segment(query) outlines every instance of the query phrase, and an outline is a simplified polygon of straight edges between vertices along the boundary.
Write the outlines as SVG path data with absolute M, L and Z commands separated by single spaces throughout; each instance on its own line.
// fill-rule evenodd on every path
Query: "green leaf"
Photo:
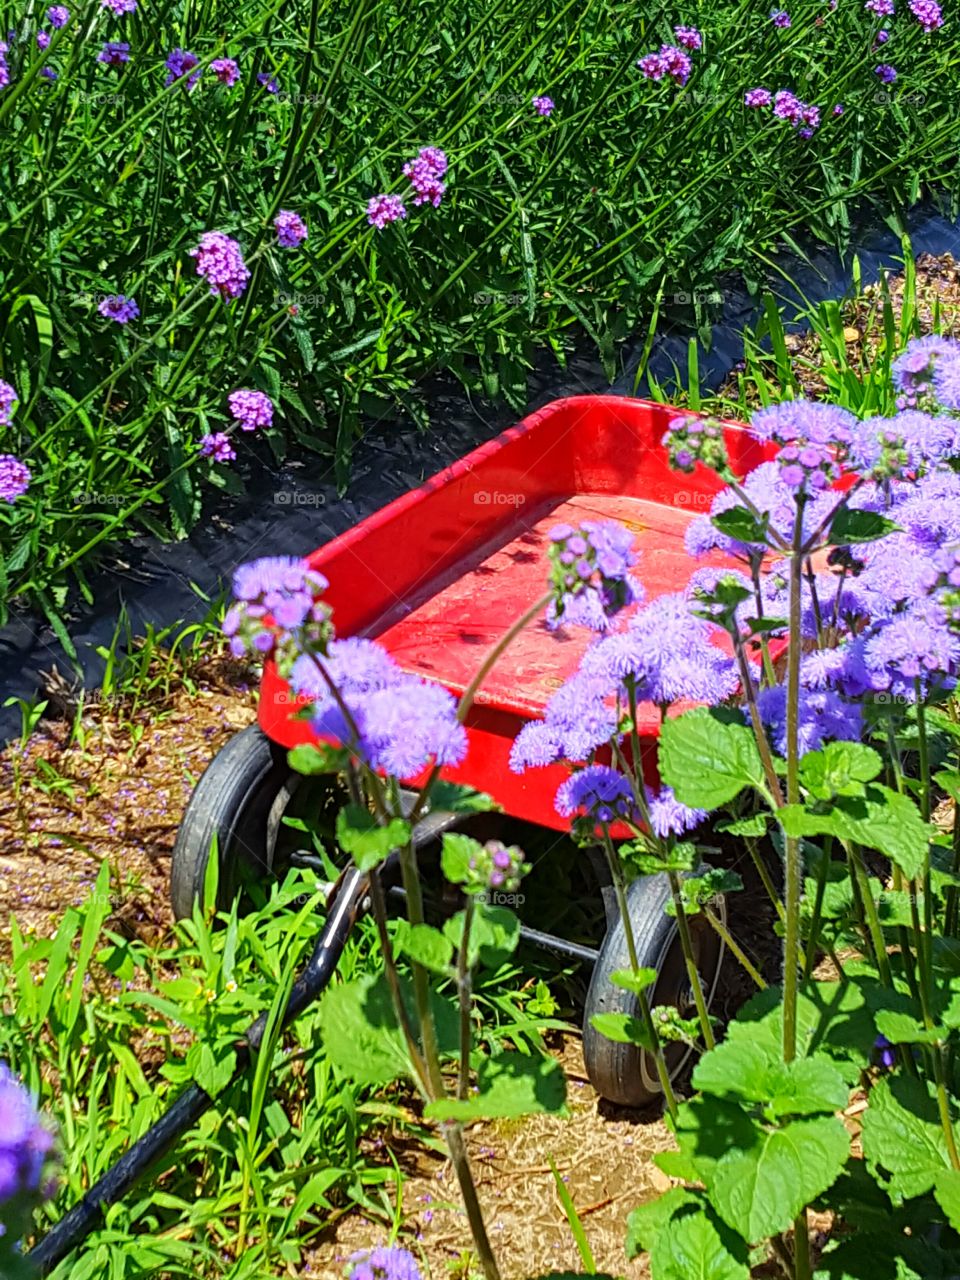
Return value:
M 829 540 L 836 545 L 841 546 L 877 540 L 900 528 L 893 521 L 875 512 L 855 509 L 844 506 L 839 511 L 831 524 Z
M 349 758 L 349 751 L 322 743 L 316 744 L 300 744 L 289 750 L 287 754 L 288 763 L 296 772 L 306 775 L 316 775 L 334 773 L 344 768 Z
M 763 769 L 752 731 L 742 724 L 721 719 L 708 708 L 696 708 L 662 724 L 659 744 L 659 769 L 664 782 L 672 788 L 678 800 L 691 807 L 713 809 L 730 801 L 746 786 L 762 787 L 764 783 Z
M 190 1065 L 194 1080 L 210 1098 L 216 1099 L 231 1082 L 236 1066 L 236 1052 L 230 1047 L 220 1050 L 219 1057 L 210 1044 L 204 1043 L 193 1046 L 198 1052 L 195 1059 Z M 188 1059 L 194 1055 L 192 1049 Z
M 881 1010 L 876 1015 L 877 1030 L 892 1044 L 931 1044 L 946 1039 L 948 1032 L 939 1028 L 925 1029 L 911 1014 L 888 1010 Z
M 383 1085 L 413 1073 L 402 1032 L 398 1023 L 389 988 L 384 975 L 369 975 L 329 987 L 320 1000 L 318 1016 L 321 1037 L 332 1064 L 342 1074 L 360 1084 Z M 445 1056 L 455 1056 L 459 1047 L 459 1022 L 456 1011 L 450 1002 L 430 993 L 441 1053 Z M 409 982 L 402 982 L 401 987 L 412 1025 L 418 1025 Z
M 458 885 L 464 884 L 471 876 L 470 862 L 483 852 L 483 847 L 478 841 L 464 834 L 447 832 L 443 835 L 442 842 L 441 865 L 444 876 L 451 884 Z
M 723 534 L 740 542 L 763 544 L 767 543 L 767 531 L 769 523 L 769 516 L 765 514 L 762 520 L 758 521 L 746 508 L 734 507 L 711 517 L 711 524 Z
M 515 913 L 507 907 L 475 903 L 469 943 L 468 964 L 471 969 L 479 962 L 491 969 L 497 969 L 517 947 L 520 935 L 520 922 Z M 443 932 L 455 948 L 459 948 L 462 940 L 465 914 L 462 910 L 444 922 Z
M 657 1239 L 650 1253 L 651 1269 L 654 1280 L 749 1280 L 748 1252 L 743 1242 L 731 1233 L 708 1211 L 682 1210 L 673 1216 Z
M 956 1231 L 960 1231 L 960 1171 L 950 1168 L 937 1173 L 934 1186 L 934 1194 L 938 1203 L 945 1213 L 950 1224 Z
M 561 1064 L 551 1057 L 508 1052 L 482 1061 L 477 1075 L 478 1093 L 466 1099 L 446 1098 L 427 1104 L 424 1113 L 428 1118 L 439 1120 L 454 1120 L 465 1123 L 483 1119 L 514 1117 L 528 1114 L 565 1112 L 566 1080 Z
M 736 836 L 748 838 L 759 838 L 765 835 L 770 817 L 766 812 L 759 812 L 744 818 L 722 820 L 716 824 L 718 830 Z
M 701 1091 L 730 1099 L 741 1099 L 749 1103 L 762 1104 L 775 1116 L 806 1115 L 837 1111 L 848 1104 L 849 1089 L 833 1062 L 823 1055 L 797 1059 L 787 1065 L 769 1043 L 760 1045 L 740 1038 L 735 1041 L 726 1040 L 702 1056 L 693 1074 L 692 1083 Z
M 337 817 L 337 836 L 339 845 L 353 860 L 357 868 L 362 871 L 370 870 L 382 863 L 392 851 L 408 843 L 411 836 L 410 824 L 404 819 L 394 817 L 385 825 L 380 825 L 373 814 L 361 806 L 350 804 L 341 809 Z
M 803 786 L 815 797 L 827 800 L 836 795 L 863 795 L 864 784 L 873 780 L 882 770 L 882 759 L 878 753 L 864 744 L 855 742 L 831 742 L 821 750 L 807 753 L 800 762 L 800 779 Z
M 692 1182 L 701 1181 L 709 1188 L 718 1162 L 730 1148 L 748 1148 L 755 1140 L 756 1130 L 753 1122 L 740 1105 L 710 1096 L 701 1096 L 679 1106 L 677 1122 L 670 1122 L 680 1150 L 673 1152 L 664 1152 L 654 1156 L 654 1163 L 666 1174 Z
M 913 800 L 881 784 L 873 783 L 866 787 L 863 796 L 837 796 L 828 812 L 818 812 L 813 808 L 790 804 L 778 810 L 776 816 L 786 834 L 793 837 L 820 834 L 831 834 L 843 840 L 876 849 L 887 856 L 910 878 L 915 878 L 922 868 L 933 830 L 922 818 Z
M 842 984 L 834 982 L 804 982 L 800 987 L 797 1004 L 797 1053 L 804 1058 L 822 1051 L 832 1058 L 848 1083 L 856 1082 L 862 1069 L 868 1066 L 871 1047 L 875 1038 L 874 1014 L 867 1004 L 864 992 L 856 980 Z M 727 1027 L 727 1040 L 766 1045 L 772 1054 L 780 1056 L 782 1043 L 782 993 L 778 987 L 770 987 L 750 999 Z M 871 978 L 866 984 L 869 990 L 876 982 Z
M 841 1172 L 849 1155 L 850 1137 L 839 1119 L 831 1115 L 796 1120 L 783 1128 L 755 1131 L 755 1143 L 746 1149 L 731 1149 L 716 1163 L 709 1192 L 711 1201 L 723 1220 L 751 1244 L 788 1229 L 801 1209 L 831 1186 Z
M 651 1038 L 643 1022 L 639 1019 L 623 1013 L 613 1012 L 593 1014 L 590 1019 L 593 1028 L 606 1038 L 614 1042 L 634 1044 L 651 1051 L 653 1047 Z
M 400 920 L 395 940 L 396 953 L 405 955 L 429 970 L 444 975 L 449 973 L 454 950 L 451 940 L 437 929 L 427 924 L 410 925 L 406 920 Z
M 654 984 L 658 976 L 658 970 L 651 968 L 641 968 L 635 972 L 629 969 L 619 969 L 610 973 L 609 979 L 612 984 L 623 989 L 639 994 Z
M 627 1234 L 625 1243 L 626 1257 L 633 1259 L 643 1252 L 650 1252 L 676 1212 L 684 1206 L 698 1204 L 698 1198 L 694 1192 L 682 1187 L 674 1187 L 662 1195 L 631 1210 L 627 1218 Z
M 870 1092 L 869 1105 L 862 1118 L 863 1150 L 868 1166 L 890 1195 L 895 1204 L 906 1198 L 922 1195 L 933 1187 L 942 1171 L 951 1166 L 937 1107 L 932 1094 L 920 1080 L 910 1077 L 895 1077 L 878 1081 Z
M 429 812 L 441 811 L 455 813 L 473 813 L 495 811 L 501 808 L 492 797 L 467 785 L 448 782 L 442 780 L 435 783 L 430 791 L 429 804 Z

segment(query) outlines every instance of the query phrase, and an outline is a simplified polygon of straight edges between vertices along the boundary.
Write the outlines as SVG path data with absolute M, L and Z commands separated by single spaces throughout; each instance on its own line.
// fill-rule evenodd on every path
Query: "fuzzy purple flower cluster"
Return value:
M 421 1274 L 415 1258 L 409 1251 L 397 1246 L 391 1247 L 379 1247 L 352 1255 L 349 1261 L 350 1268 L 349 1280 L 421 1280 Z
M 622 526 L 613 522 L 585 521 L 578 529 L 564 523 L 551 529 L 549 550 L 554 600 L 548 613 L 548 624 L 552 627 L 575 624 L 587 626 L 596 631 L 606 631 L 613 615 L 642 598 L 639 585 L 629 572 L 636 562 L 632 535 Z
M 282 669 L 290 669 L 302 646 L 309 644 L 325 645 L 330 632 L 329 622 L 330 610 L 321 598 L 328 586 L 326 578 L 310 566 L 308 561 L 294 557 L 268 557 L 242 565 L 236 570 L 233 580 L 234 603 L 228 610 L 223 621 L 223 632 L 228 639 L 231 653 L 236 657 L 273 655 Z
M 49 1163 L 54 1143 L 52 1133 L 42 1124 L 32 1097 L 4 1064 L 0 1063 L 0 1265 L 5 1269 L 4 1254 L 17 1248 L 17 1242 L 27 1228 L 35 1206 L 52 1193 L 49 1175 Z

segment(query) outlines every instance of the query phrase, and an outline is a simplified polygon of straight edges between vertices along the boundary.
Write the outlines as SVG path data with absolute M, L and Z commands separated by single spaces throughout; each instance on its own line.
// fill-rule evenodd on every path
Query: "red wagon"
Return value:
M 614 519 L 633 531 L 647 600 L 685 587 L 694 565 L 684 549 L 684 533 L 691 518 L 707 512 L 720 483 L 704 467 L 687 477 L 670 470 L 661 440 L 675 410 L 644 400 L 588 396 L 558 400 L 484 445 L 313 553 L 310 563 L 326 575 L 337 634 L 376 637 L 401 667 L 461 693 L 492 646 L 544 590 L 548 575 L 547 532 L 560 521 L 579 526 L 583 519 Z M 221 893 L 231 898 L 244 867 L 259 877 L 278 868 L 282 820 L 302 782 L 287 764 L 286 749 L 313 739 L 308 721 L 295 718 L 297 700 L 269 662 L 263 675 L 258 723 L 231 739 L 202 776 L 188 807 L 173 856 L 172 893 L 175 912 L 188 915 L 203 883 L 211 846 L 219 849 Z M 521 725 L 541 715 L 550 696 L 576 668 L 590 636 L 583 627 L 550 631 L 540 618 L 521 631 L 485 681 L 467 717 L 469 750 L 462 766 L 444 770 L 443 777 L 490 793 L 508 816 L 560 830 L 568 825 L 553 808 L 556 789 L 568 771 L 559 765 L 516 775 L 508 766 L 510 747 Z M 610 984 L 608 973 L 627 964 L 623 927 L 616 921 L 603 869 L 594 861 L 610 927 L 595 950 L 525 927 L 528 940 L 594 966 L 585 1010 L 584 1051 L 588 1073 L 601 1094 L 621 1103 L 642 1104 L 658 1092 L 658 1082 L 644 1054 L 633 1046 L 614 1044 L 593 1032 L 589 1018 L 600 1010 L 631 1011 L 632 994 Z M 661 973 L 653 1003 L 684 1005 L 690 996 L 673 920 L 663 912 L 669 893 L 665 875 L 635 881 L 628 896 L 641 963 Z M 743 474 L 763 460 L 762 448 L 743 428 L 730 423 L 726 438 L 732 467 Z M 704 991 L 715 992 L 723 947 L 708 925 L 695 936 Z M 462 816 L 428 812 L 415 836 L 424 850 Z M 640 725 L 644 770 L 654 780 L 657 724 L 654 709 Z M 363 906 L 363 883 L 355 874 L 350 891 L 337 881 L 338 902 L 351 920 Z M 684 1051 L 674 1046 L 673 1070 L 679 1070 Z

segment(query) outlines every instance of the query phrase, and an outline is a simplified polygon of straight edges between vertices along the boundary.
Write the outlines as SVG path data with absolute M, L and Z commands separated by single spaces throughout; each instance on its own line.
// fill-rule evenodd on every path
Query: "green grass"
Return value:
M 416 381 L 429 371 L 449 369 L 471 390 L 504 397 L 520 414 L 526 406 L 526 372 L 534 345 L 549 343 L 562 361 L 573 328 L 587 330 L 612 376 L 620 340 L 637 331 L 652 334 L 664 317 L 707 325 L 712 303 L 675 301 L 713 290 L 722 272 L 751 264 L 791 232 L 844 242 L 853 204 L 868 197 L 885 210 L 905 206 L 932 186 L 956 183 L 952 90 L 960 48 L 948 25 L 927 38 L 907 11 L 896 16 L 890 55 L 901 73 L 895 87 L 877 90 L 869 15 L 857 4 L 797 3 L 789 31 L 773 29 L 764 4 L 732 1 L 645 13 L 628 3 L 571 0 L 545 11 L 511 0 L 407 3 L 294 0 L 148 2 L 122 20 L 84 0 L 42 56 L 35 49 L 36 11 L 4 6 L 4 29 L 16 29 L 9 86 L 0 93 L 0 153 L 5 193 L 0 216 L 0 371 L 22 398 L 2 448 L 27 461 L 34 478 L 28 493 L 0 513 L 3 599 L 37 605 L 59 626 L 71 586 L 91 597 L 87 574 L 107 547 L 138 530 L 181 536 L 195 524 L 206 485 L 237 493 L 242 470 L 293 451 L 316 450 L 312 475 L 345 477 L 363 417 L 403 410 L 425 427 L 431 420 Z M 365 201 L 378 191 L 405 191 L 400 168 L 425 143 L 445 147 L 451 159 L 446 199 L 378 233 L 365 223 Z M 239 473 L 198 458 L 199 436 L 227 425 L 225 396 L 237 386 L 259 386 L 277 403 L 276 427 L 264 439 L 242 438 Z M 197 281 L 189 252 L 208 228 L 237 236 L 253 274 L 245 296 L 228 308 Z M 688 86 L 645 81 L 634 65 L 681 21 L 698 25 L 705 34 Z M 743 91 L 758 84 L 794 90 L 823 111 L 822 128 L 806 143 L 786 123 L 742 106 Z M 230 91 L 205 70 L 194 93 L 163 87 L 163 60 L 174 46 L 192 49 L 205 65 L 216 56 L 238 56 L 242 80 Z M 296 209 L 309 223 L 311 237 L 297 253 L 277 250 L 270 223 L 279 207 Z M 142 317 L 127 329 L 98 318 L 95 299 L 115 292 L 136 297 Z M 128 40 L 132 59 L 120 72 L 96 62 L 102 40 Z M 558 104 L 549 121 L 535 116 L 529 101 L 548 92 Z M 282 92 L 271 96 L 255 82 L 257 71 L 277 76 Z M 38 75 L 44 64 L 60 73 L 54 85 Z

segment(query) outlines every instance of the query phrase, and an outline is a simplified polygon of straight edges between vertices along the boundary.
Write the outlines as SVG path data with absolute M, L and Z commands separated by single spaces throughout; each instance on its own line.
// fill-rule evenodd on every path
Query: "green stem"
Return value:
M 458 1180 L 468 1220 L 480 1263 L 486 1280 L 500 1280 L 499 1268 L 486 1231 L 484 1220 L 461 1127 L 455 1124 L 441 1126 Z
M 682 901 L 682 888 L 678 874 L 674 871 L 669 871 L 668 877 L 673 898 L 678 930 L 687 974 L 696 1006 L 704 1040 L 708 1050 L 715 1047 L 715 1039 L 695 959 L 689 925 Z
M 646 992 L 642 991 L 637 994 L 638 1006 L 643 1024 L 652 1047 L 651 1052 L 669 1113 L 672 1119 L 677 1120 L 678 1106 L 663 1053 L 662 1045 L 653 1018 Z M 620 863 L 609 835 L 604 832 L 604 845 L 625 936 L 632 973 L 637 974 L 641 971 L 631 922 Z
M 428 1075 L 401 991 L 398 972 L 387 927 L 387 909 L 379 872 L 375 870 L 370 873 L 370 896 L 384 963 L 384 971 L 407 1048 L 422 1093 L 429 1098 Z
M 848 848 L 849 864 L 855 878 L 857 894 L 862 908 L 865 925 L 869 934 L 879 974 L 885 986 L 892 987 L 892 977 L 878 913 L 869 882 L 868 876 L 857 846 L 851 844 Z
M 807 1211 L 805 1207 L 796 1218 L 794 1222 L 794 1272 L 796 1280 L 811 1280 L 812 1272 L 809 1247 L 809 1237 L 807 1217 Z
M 417 962 L 411 960 L 411 966 L 423 1056 L 426 1068 L 426 1082 L 431 1100 L 440 1099 L 446 1095 L 440 1063 L 439 1050 L 430 996 L 429 977 L 427 970 Z M 407 918 L 412 926 L 424 923 L 424 916 L 420 880 L 412 844 L 408 843 L 399 850 L 399 858 L 406 899 Z
M 763 857 L 758 848 L 756 841 L 748 837 L 745 841 L 752 860 L 763 885 L 778 916 L 782 922 L 785 918 L 784 908 Z
M 787 803 L 793 805 L 799 803 L 799 714 L 801 642 L 803 513 L 805 500 L 802 496 L 798 498 L 790 563 L 789 601 L 789 636 L 787 698 Z M 793 836 L 785 836 L 785 922 L 783 1000 L 783 1057 L 785 1062 L 791 1062 L 796 1056 L 798 983 L 800 932 L 799 925 L 802 869 L 800 840 Z
M 744 651 L 742 640 L 738 635 L 732 636 L 744 697 L 750 712 L 751 725 L 761 759 L 767 783 L 773 802 L 777 808 L 782 807 L 784 802 L 780 781 L 775 769 L 772 753 L 757 705 L 756 692 Z

